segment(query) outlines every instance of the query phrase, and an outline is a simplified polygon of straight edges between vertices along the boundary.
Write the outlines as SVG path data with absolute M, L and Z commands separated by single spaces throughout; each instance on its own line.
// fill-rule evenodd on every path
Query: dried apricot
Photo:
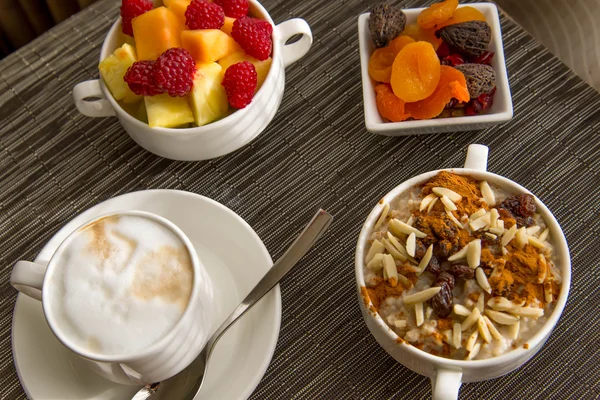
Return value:
M 406 103 L 394 95 L 389 85 L 384 84 L 380 84 L 375 87 L 376 95 L 376 102 L 379 113 L 382 117 L 394 122 L 398 122 L 402 121 L 408 117 L 404 112 Z
M 414 23 L 412 24 L 407 24 L 404 30 L 400 35 L 408 36 L 417 41 L 424 41 L 428 42 L 432 44 L 435 50 L 439 47 L 442 42 L 442 40 L 436 37 L 435 33 L 435 29 L 425 29 L 421 28 L 418 24 Z
M 441 2 L 432 4 L 432 5 L 421 12 L 417 19 L 418 24 L 424 29 L 429 29 L 450 19 L 458 6 L 458 0 L 446 0 Z
M 404 35 L 400 35 L 394 39 L 390 42 L 389 46 L 393 48 L 396 53 L 396 55 L 407 45 L 415 42 L 415 40 L 409 36 Z
M 392 65 L 397 54 L 408 44 L 414 42 L 414 40 L 407 36 L 398 36 L 390 42 L 388 46 L 381 48 L 375 50 L 370 59 L 368 69 L 370 77 L 377 82 L 390 83 Z
M 472 7 L 468 6 L 457 8 L 451 18 L 444 22 L 440 24 L 436 24 L 435 28 L 436 30 L 446 26 L 464 22 L 476 20 L 481 21 L 486 21 L 485 16 L 478 10 Z
M 406 45 L 397 55 L 392 66 L 392 72 L 390 82 L 395 95 L 406 102 L 413 102 L 425 99 L 431 95 L 437 87 L 440 77 L 440 61 L 433 47 L 430 43 L 421 41 Z
M 460 102 L 468 102 L 470 99 L 465 77 L 463 73 L 452 67 L 442 65 L 440 69 L 440 77 L 439 82 L 433 93 L 425 99 L 420 101 L 405 104 L 405 113 L 410 114 L 414 119 L 418 120 L 434 118 L 441 114 L 445 107 L 452 98 L 456 98 Z

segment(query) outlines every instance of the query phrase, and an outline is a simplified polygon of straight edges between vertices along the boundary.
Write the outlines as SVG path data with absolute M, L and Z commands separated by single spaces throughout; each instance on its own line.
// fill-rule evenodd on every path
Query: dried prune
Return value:
M 438 317 L 443 318 L 447 317 L 452 312 L 453 300 L 452 292 L 455 282 L 454 276 L 445 271 L 440 273 L 435 281 L 433 286 L 441 287 L 441 290 L 434 296 L 430 299 L 430 303 L 435 312 L 437 313 Z
M 436 36 L 441 38 L 452 48 L 465 55 L 477 57 L 487 51 L 491 38 L 491 27 L 484 21 L 469 21 L 446 26 L 436 31 Z
M 455 68 L 463 73 L 466 79 L 467 85 L 471 99 L 474 99 L 485 93 L 490 92 L 496 85 L 496 81 L 495 72 L 493 68 L 487 65 L 479 64 L 468 63 L 464 64 L 456 65 Z
M 369 19 L 369 27 L 374 44 L 376 48 L 380 48 L 386 46 L 404 30 L 406 23 L 406 17 L 401 9 L 392 5 L 385 3 L 380 3 L 373 6 Z
M 468 266 L 466 265 L 457 264 L 453 264 L 450 268 L 450 272 L 455 278 L 460 279 L 466 280 L 471 279 L 474 277 L 474 270 Z

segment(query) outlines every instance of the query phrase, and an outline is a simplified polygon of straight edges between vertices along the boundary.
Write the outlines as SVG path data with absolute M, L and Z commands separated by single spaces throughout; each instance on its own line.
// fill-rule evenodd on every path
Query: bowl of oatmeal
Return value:
M 511 180 L 486 171 L 488 148 L 480 145 L 470 145 L 464 168 L 431 171 L 413 178 L 399 185 L 381 199 L 369 215 L 359 235 L 355 258 L 356 282 L 362 314 L 369 329 L 379 343 L 395 359 L 414 371 L 431 378 L 434 398 L 457 398 L 461 382 L 486 380 L 503 375 L 521 366 L 539 350 L 551 333 L 565 305 L 570 285 L 570 258 L 566 239 L 557 221 L 545 205 L 526 189 Z

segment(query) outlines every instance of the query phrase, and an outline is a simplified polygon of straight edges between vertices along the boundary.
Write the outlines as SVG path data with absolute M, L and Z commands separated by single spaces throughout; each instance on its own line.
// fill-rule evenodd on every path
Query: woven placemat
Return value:
M 573 283 L 567 307 L 547 345 L 527 364 L 515 372 L 493 381 L 463 384 L 460 398 L 598 398 L 600 394 L 600 301 L 598 259 L 600 221 L 600 96 L 505 15 L 501 19 L 515 114 L 513 121 L 485 131 L 393 138 L 370 135 L 364 128 L 357 36 L 357 16 L 368 9 L 371 2 L 356 0 L 323 2 L 316 0 L 293 1 L 265 0 L 264 4 L 277 23 L 296 16 L 308 20 L 316 39 L 309 55 L 287 70 L 286 91 L 280 110 L 265 132 L 245 148 L 227 156 L 206 162 L 186 163 L 161 159 L 136 146 L 114 118 L 90 119 L 79 114 L 73 104 L 70 89 L 78 82 L 97 77 L 97 61 L 103 37 L 118 13 L 117 0 L 100 2 L 56 27 L 42 37 L 0 62 L 0 233 L 0 399 L 25 399 L 14 368 L 11 352 L 11 322 L 16 293 L 8 283 L 12 263 L 20 259 L 32 259 L 58 228 L 87 208 L 116 195 L 149 188 L 182 189 L 216 199 L 242 216 L 258 233 L 275 259 L 320 206 L 337 217 L 327 235 L 282 283 L 283 313 L 280 337 L 272 363 L 252 399 L 427 398 L 431 395 L 429 380 L 404 368 L 384 352 L 370 335 L 360 315 L 354 282 L 353 251 L 362 221 L 381 196 L 407 178 L 433 169 L 461 166 L 469 143 L 482 143 L 491 147 L 489 169 L 529 187 L 555 214 L 568 238 L 573 261 Z M 431 1 L 404 1 L 405 6 L 421 6 Z

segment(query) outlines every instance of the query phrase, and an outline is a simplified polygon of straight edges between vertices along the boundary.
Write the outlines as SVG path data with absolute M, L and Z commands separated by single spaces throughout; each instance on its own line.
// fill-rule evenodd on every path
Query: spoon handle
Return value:
M 233 312 L 229 316 L 212 336 L 206 346 L 208 354 L 205 356 L 208 358 L 214 345 L 233 323 L 247 311 L 276 285 L 306 253 L 323 234 L 331 223 L 333 218 L 331 215 L 324 210 L 320 209 L 298 237 L 287 250 L 275 263 L 266 274 Z

